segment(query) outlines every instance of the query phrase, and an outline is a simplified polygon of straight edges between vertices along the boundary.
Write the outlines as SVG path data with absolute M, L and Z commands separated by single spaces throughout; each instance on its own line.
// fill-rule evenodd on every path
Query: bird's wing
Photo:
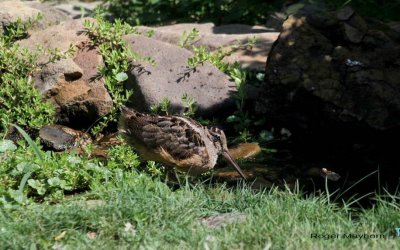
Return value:
M 137 113 L 128 120 L 129 124 L 127 126 L 131 128 L 133 135 L 138 140 L 151 149 L 161 149 L 177 160 L 181 160 L 188 159 L 196 155 L 202 156 L 203 159 L 208 159 L 207 155 L 207 152 L 200 134 L 194 130 L 187 124 L 186 119 L 183 119 L 178 116 L 162 116 L 148 115 Z

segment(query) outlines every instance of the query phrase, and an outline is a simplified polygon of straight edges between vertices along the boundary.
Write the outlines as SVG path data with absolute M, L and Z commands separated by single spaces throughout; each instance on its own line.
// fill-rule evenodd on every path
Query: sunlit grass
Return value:
M 298 192 L 282 191 L 274 188 L 268 191 L 256 193 L 244 185 L 236 189 L 229 189 L 223 186 L 212 186 L 208 184 L 186 185 L 177 190 L 173 191 L 161 181 L 152 179 L 148 176 L 131 173 L 122 173 L 118 181 L 94 185 L 93 191 L 66 200 L 56 205 L 42 204 L 33 204 L 26 207 L 16 206 L 0 211 L 0 241 L 5 248 L 23 248 L 36 247 L 40 248 L 65 247 L 69 249 L 94 248 L 107 249 L 147 248 L 168 249 L 181 247 L 192 249 L 263 249 L 269 246 L 273 249 L 317 249 L 326 248 L 347 249 L 354 248 L 395 249 L 399 242 L 400 238 L 396 238 L 394 229 L 400 225 L 400 209 L 398 203 L 399 197 L 392 195 L 378 198 L 377 204 L 371 209 L 355 211 L 342 209 L 338 205 L 330 203 L 325 196 L 304 198 Z M 247 215 L 244 221 L 213 229 L 205 227 L 198 220 L 204 216 L 228 212 L 241 212 Z M 311 234 L 351 234 L 384 234 L 384 239 L 358 239 L 343 238 L 335 239 L 311 238 Z M 97 205 L 92 205 L 86 200 L 96 200 Z M 91 240 L 89 235 L 96 236 Z

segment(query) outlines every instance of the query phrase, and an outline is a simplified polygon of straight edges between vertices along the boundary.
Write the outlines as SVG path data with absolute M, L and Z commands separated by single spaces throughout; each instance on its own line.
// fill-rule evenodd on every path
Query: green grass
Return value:
M 3 248 L 8 249 L 28 248 L 49 249 L 56 246 L 68 249 L 136 249 L 140 247 L 147 249 L 170 249 L 174 248 L 193 249 L 264 249 L 267 245 L 274 249 L 320 249 L 324 248 L 347 249 L 395 249 L 399 244 L 400 238 L 394 237 L 394 228 L 400 225 L 400 208 L 394 201 L 388 202 L 381 199 L 373 209 L 352 212 L 329 203 L 325 197 L 315 197 L 303 198 L 296 192 L 273 190 L 255 193 L 245 186 L 234 189 L 229 189 L 223 186 L 212 186 L 207 184 L 185 185 L 177 190 L 173 191 L 161 181 L 142 174 L 121 172 L 118 180 L 106 183 L 97 183 L 89 193 L 73 197 L 55 205 L 45 204 L 33 204 L 26 206 L 10 206 L 0 211 L 0 241 Z M 227 212 L 244 212 L 247 216 L 245 221 L 231 224 L 218 228 L 210 229 L 199 223 L 198 219 L 208 215 Z M 347 233 L 368 234 L 383 234 L 390 237 L 386 239 L 311 239 L 311 233 L 326 234 Z M 103 201 L 100 205 L 88 205 L 87 199 Z M 95 232 L 96 238 L 90 239 L 86 236 L 90 232 Z

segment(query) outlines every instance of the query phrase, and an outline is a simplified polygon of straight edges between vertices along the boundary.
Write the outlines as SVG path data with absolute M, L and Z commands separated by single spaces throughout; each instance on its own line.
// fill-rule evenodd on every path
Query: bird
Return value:
M 215 127 L 206 127 L 194 120 L 188 117 L 176 115 L 161 116 L 161 115 L 141 113 L 132 108 L 123 106 L 119 109 L 121 113 L 118 126 L 119 132 L 128 144 L 132 145 L 145 160 L 150 160 L 161 163 L 166 166 L 175 168 L 181 172 L 185 172 L 192 176 L 197 176 L 200 174 L 207 172 L 215 167 L 218 158 L 221 154 L 230 164 L 234 166 L 243 179 L 248 180 L 240 167 L 233 159 L 227 147 L 227 140 L 223 130 Z

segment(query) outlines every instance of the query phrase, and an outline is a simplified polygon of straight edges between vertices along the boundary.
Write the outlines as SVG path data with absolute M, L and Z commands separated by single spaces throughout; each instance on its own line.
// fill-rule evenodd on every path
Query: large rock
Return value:
M 271 45 L 277 38 L 279 34 L 278 32 L 273 32 L 265 27 L 261 26 L 253 26 L 238 24 L 233 24 L 220 26 L 216 26 L 212 23 L 194 24 L 185 23 L 187 24 L 177 24 L 152 28 L 143 26 L 138 28 L 139 30 L 144 32 L 150 30 L 154 30 L 154 34 L 152 38 L 169 43 L 174 45 L 178 45 L 183 33 L 192 31 L 195 27 L 199 31 L 199 35 L 195 40 L 193 45 L 198 46 L 204 46 L 212 51 L 221 48 L 228 49 L 229 46 L 238 44 L 239 43 L 244 44 L 254 37 L 258 40 L 253 48 L 243 48 L 235 51 L 224 59 L 227 62 L 232 63 L 236 61 L 240 63 L 243 67 L 259 71 L 263 71 L 265 67 L 265 62 Z M 191 49 L 191 45 L 186 48 Z
M 168 98 L 175 110 L 180 111 L 184 109 L 181 98 L 185 94 L 193 98 L 199 106 L 198 115 L 209 115 L 217 111 L 225 110 L 234 106 L 234 100 L 233 95 L 236 91 L 234 83 L 230 81 L 228 76 L 222 73 L 214 66 L 207 62 L 198 66 L 194 69 L 187 68 L 187 59 L 194 56 L 191 52 L 185 49 L 142 36 L 136 35 L 128 35 L 126 39 L 131 48 L 142 56 L 154 58 L 156 64 L 154 67 L 145 62 L 133 62 L 132 67 L 128 81 L 128 87 L 134 90 L 132 101 L 135 108 L 141 111 L 148 111 L 152 105 L 156 105 L 160 103 L 164 97 Z
M 52 63 L 44 63 L 48 60 L 47 55 L 40 55 L 39 62 L 44 64 L 40 71 L 34 74 L 35 86 L 45 96 L 53 102 L 57 109 L 57 119 L 59 123 L 68 125 L 80 128 L 89 126 L 99 118 L 110 112 L 112 105 L 112 100 L 104 85 L 104 79 L 98 76 L 97 67 L 103 65 L 103 61 L 98 49 L 89 44 L 89 38 L 82 32 L 84 28 L 81 20 L 76 20 L 63 23 L 59 25 L 53 26 L 41 31 L 33 32 L 29 38 L 19 41 L 20 45 L 33 51 L 35 51 L 39 45 L 45 48 L 57 48 L 65 52 L 71 44 L 75 46 L 76 51 L 72 57 Z
M 13 0 L 15 1 L 6 1 L 0 2 L 0 34 L 7 27 L 12 23 L 17 21 L 19 19 L 23 21 L 28 21 L 28 19 L 36 16 L 40 13 L 43 14 L 43 19 L 36 23 L 33 28 L 38 29 L 43 29 L 52 25 L 58 24 L 63 21 L 70 20 L 68 16 L 59 10 L 52 8 L 47 5 L 35 1 L 31 2 L 23 2 Z
M 349 7 L 337 12 L 313 13 L 306 15 L 297 14 L 292 16 L 284 23 L 282 33 L 272 49 L 267 62 L 265 87 L 259 98 L 257 109 L 259 113 L 272 115 L 282 121 L 293 127 L 297 126 L 303 128 L 320 128 L 333 122 L 341 124 L 356 124 L 373 129 L 384 130 L 400 126 L 400 35 L 388 26 L 378 23 L 368 23 Z
M 400 133 L 400 35 L 388 26 L 376 21 L 367 21 L 347 8 L 337 12 L 310 12 L 304 15 L 300 13 L 292 16 L 284 23 L 281 35 L 273 46 L 266 65 L 266 80 L 256 105 L 256 111 L 275 127 L 282 126 L 289 129 L 292 133 L 290 146 L 294 162 L 302 162 L 305 166 L 311 163 L 322 168 L 329 168 L 343 176 L 349 176 L 349 187 L 357 186 L 355 192 L 368 192 L 377 184 L 387 183 L 389 188 L 398 186 L 399 167 L 400 163 L 397 147 L 391 146 L 397 144 Z M 378 167 L 380 181 L 375 181 L 376 175 L 361 184 L 355 183 L 374 172 Z

